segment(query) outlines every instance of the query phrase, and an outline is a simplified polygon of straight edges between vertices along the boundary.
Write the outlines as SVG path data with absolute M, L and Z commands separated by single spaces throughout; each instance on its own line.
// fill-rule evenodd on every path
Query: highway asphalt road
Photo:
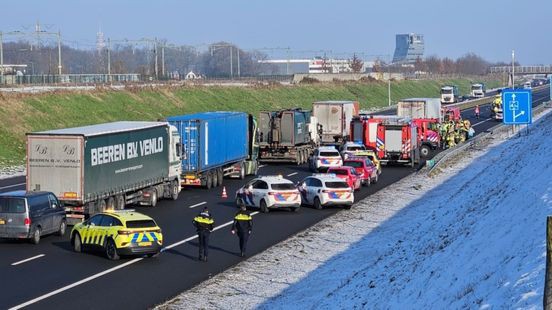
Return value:
M 230 234 L 230 224 L 236 211 L 233 199 L 235 191 L 245 182 L 225 179 L 229 199 L 221 199 L 221 188 L 208 190 L 198 189 L 185 189 L 177 201 L 162 200 L 155 208 L 136 207 L 137 211 L 145 213 L 153 217 L 163 229 L 166 250 L 157 258 L 125 258 L 115 262 L 107 260 L 102 254 L 77 254 L 72 251 L 68 237 L 46 236 L 38 246 L 19 241 L 0 241 L 0 273 L 3 283 L 0 292 L 0 309 L 21 306 L 39 309 L 67 309 L 77 307 L 84 309 L 127 309 L 148 308 L 160 303 L 226 269 L 240 262 L 237 237 Z M 320 210 L 304 207 L 297 213 L 276 210 L 266 214 L 254 213 L 254 227 L 248 250 L 250 257 L 338 212 L 348 212 L 335 208 Z M 204 205 L 209 206 L 214 216 L 217 229 L 211 236 L 209 263 L 197 262 L 197 241 L 192 223 L 192 219 Z M 379 183 L 362 189 L 354 194 L 357 201 L 412 173 L 416 169 L 390 166 L 384 167 Z M 263 175 L 281 174 L 295 182 L 310 174 L 306 166 L 272 165 L 262 167 L 259 173 Z M 488 117 L 488 108 L 482 107 L 482 118 L 475 120 L 473 109 L 463 111 L 463 117 L 471 120 L 477 135 L 498 123 Z M 0 192 L 24 188 L 25 177 L 0 180 Z M 550 93 L 547 89 L 533 93 L 534 106 L 548 99 Z

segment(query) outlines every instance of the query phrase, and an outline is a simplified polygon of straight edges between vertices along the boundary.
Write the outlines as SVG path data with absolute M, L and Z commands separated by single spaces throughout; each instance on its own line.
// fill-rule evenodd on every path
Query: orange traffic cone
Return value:
M 228 198 L 225 186 L 223 186 L 222 197 L 223 198 Z

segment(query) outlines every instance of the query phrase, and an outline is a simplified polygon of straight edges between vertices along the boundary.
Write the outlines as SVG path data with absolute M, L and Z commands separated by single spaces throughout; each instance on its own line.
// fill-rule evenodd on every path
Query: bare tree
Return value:
M 353 57 L 350 61 L 350 64 L 351 68 L 354 73 L 358 73 L 361 72 L 364 65 L 363 61 L 354 54 L 353 53 Z

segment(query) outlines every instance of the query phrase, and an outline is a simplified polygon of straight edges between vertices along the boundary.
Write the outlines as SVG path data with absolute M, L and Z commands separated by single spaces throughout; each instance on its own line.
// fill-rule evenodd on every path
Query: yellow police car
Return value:
M 114 260 L 119 259 L 120 255 L 146 255 L 150 257 L 159 253 L 162 247 L 163 241 L 162 231 L 153 219 L 143 214 L 130 210 L 122 210 L 96 214 L 87 220 L 74 226 L 71 235 L 71 243 L 75 252 L 81 252 L 86 249 L 103 251 L 109 259 Z

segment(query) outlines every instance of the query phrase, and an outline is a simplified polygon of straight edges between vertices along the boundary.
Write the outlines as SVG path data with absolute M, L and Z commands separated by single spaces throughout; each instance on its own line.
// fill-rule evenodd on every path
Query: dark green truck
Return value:
M 68 221 L 74 223 L 96 213 L 111 209 L 123 209 L 126 205 L 135 204 L 155 206 L 159 198 L 177 199 L 180 189 L 181 166 L 180 161 L 180 137 L 176 128 L 165 122 L 115 122 L 103 124 L 31 133 L 27 133 L 27 191 L 50 191 L 56 194 L 65 205 Z

